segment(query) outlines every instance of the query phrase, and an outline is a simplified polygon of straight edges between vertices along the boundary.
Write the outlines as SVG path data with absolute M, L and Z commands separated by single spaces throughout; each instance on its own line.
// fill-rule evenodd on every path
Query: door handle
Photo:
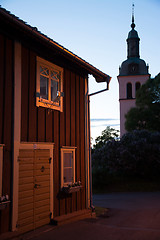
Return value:
M 45 171 L 45 167 L 43 165 L 41 168 L 41 172 L 44 172 Z

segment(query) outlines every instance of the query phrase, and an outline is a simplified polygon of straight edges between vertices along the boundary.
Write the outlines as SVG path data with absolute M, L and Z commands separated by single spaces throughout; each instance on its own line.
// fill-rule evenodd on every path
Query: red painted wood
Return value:
M 3 183 L 2 194 L 7 194 L 11 197 L 11 185 L 10 187 L 11 179 L 11 167 L 12 147 L 12 138 L 13 138 L 12 134 L 13 128 L 12 129 L 13 117 L 13 80 L 13 43 L 10 39 L 6 39 L 6 43 L 5 56 L 6 54 L 5 61 L 5 79 L 4 100 L 4 131 L 3 142 L 5 145 L 4 153 L 3 170 Z M 1 226 L 2 232 L 5 232 L 9 231 L 10 219 L 11 221 L 10 214 L 10 207 L 8 207 L 8 208 L 2 211 L 1 215 L 2 223 L 1 221 Z
M 66 70 L 65 78 L 66 82 L 66 89 L 65 93 L 66 97 L 65 99 L 67 100 L 65 102 L 66 106 L 66 146 L 70 146 L 71 144 L 71 90 L 70 92 L 71 86 L 71 74 L 69 70 Z
M 75 132 L 75 119 L 76 121 L 75 114 L 75 83 L 76 77 L 74 73 L 71 73 L 71 146 L 75 146 L 75 142 L 76 138 L 74 137 L 76 137 Z M 72 212 L 75 211 L 76 211 L 76 193 L 72 193 Z M 76 181 L 78 180 L 76 179 L 75 179 Z
M 75 111 L 76 117 L 76 148 L 77 146 L 76 153 L 76 175 L 77 175 L 76 177 L 77 181 L 81 181 L 81 172 L 80 168 L 81 170 L 80 160 L 81 156 L 80 151 L 80 93 L 79 95 L 80 87 L 80 78 L 77 74 L 76 76 L 76 100 L 75 98 L 76 104 L 76 113 Z M 81 210 L 81 193 L 79 192 L 77 192 L 77 210 Z
M 52 142 L 54 142 L 54 111 L 51 112 L 52 116 Z
M 54 111 L 54 136 L 55 142 L 54 140 L 55 145 L 54 154 L 54 164 L 53 168 L 54 172 L 54 216 L 59 216 L 59 200 L 58 195 L 60 190 L 60 186 L 59 177 L 60 177 L 59 172 L 60 171 L 59 166 L 59 158 L 60 160 L 59 151 L 59 113 L 58 111 Z
M 28 101 L 29 93 L 29 53 L 28 49 L 22 46 L 22 54 L 21 52 L 22 60 L 22 74 L 21 91 L 21 141 L 28 141 L 28 120 L 29 114 L 28 110 L 29 100 Z
M 46 130 L 45 125 L 46 127 L 45 119 L 45 115 L 46 115 L 45 111 L 46 109 L 42 107 L 38 107 L 37 109 L 38 113 L 38 142 L 45 142 L 45 132 Z
M 66 126 L 65 122 L 66 110 L 66 103 L 65 105 L 66 100 L 66 96 L 65 95 L 67 94 L 64 94 L 63 102 L 63 112 L 60 113 L 60 149 L 61 147 L 66 145 Z M 65 213 L 65 206 L 66 206 L 65 202 L 65 198 L 63 197 L 61 198 L 60 199 L 60 203 L 59 201 L 60 207 L 60 215 L 64 215 Z M 64 70 L 64 74 L 63 89 L 64 93 L 66 92 L 66 85 L 65 72 Z M 62 168 L 61 163 L 61 154 L 60 156 L 60 160 L 59 158 L 60 164 L 60 178 L 61 176 L 61 172 Z M 61 182 L 61 179 L 60 180 Z
M 80 138 L 81 144 L 81 179 L 83 188 L 81 196 L 82 208 L 83 209 L 84 209 L 86 205 L 85 202 L 85 185 L 85 83 L 84 78 L 81 77 L 80 80 L 80 102 L 81 100 L 80 109 L 80 124 L 81 140 Z
M 3 141 L 3 118 L 4 102 L 4 38 L 1 34 L 0 36 L 0 49 L 1 47 L 0 54 L 0 67 L 1 71 L 0 78 L 0 142 L 2 145 Z
M 66 146 L 71 146 L 71 74 L 69 70 L 66 70 L 65 75 L 66 85 L 66 89 L 65 93 L 66 97 L 65 105 L 66 109 Z M 72 201 L 71 197 L 67 197 L 66 200 L 66 213 L 70 213 L 72 208 L 71 206 L 72 202 Z
M 52 127 L 53 123 L 52 118 L 52 111 L 47 109 L 46 109 L 45 113 L 45 117 L 46 121 L 45 120 L 46 127 L 45 125 L 46 137 L 46 142 L 52 142 Z
M 28 130 L 29 134 L 28 141 L 31 142 L 36 142 L 37 140 L 37 109 L 35 101 L 36 101 L 36 95 L 35 97 L 36 91 L 36 56 L 34 52 L 30 51 L 29 68 L 30 69 L 29 74 L 29 123 Z

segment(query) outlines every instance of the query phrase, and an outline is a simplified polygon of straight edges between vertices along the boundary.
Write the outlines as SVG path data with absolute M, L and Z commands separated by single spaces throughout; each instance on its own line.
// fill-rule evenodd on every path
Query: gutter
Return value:
M 111 79 L 111 77 L 108 78 L 110 79 L 107 79 L 106 83 L 107 85 L 105 89 L 89 94 L 88 95 L 88 119 L 89 117 L 88 121 L 89 137 L 89 170 L 90 186 L 90 207 L 94 213 L 95 210 L 95 207 L 93 206 L 92 191 L 92 163 L 91 148 L 91 130 L 90 115 L 90 97 L 92 96 L 106 91 L 109 90 L 109 83 Z

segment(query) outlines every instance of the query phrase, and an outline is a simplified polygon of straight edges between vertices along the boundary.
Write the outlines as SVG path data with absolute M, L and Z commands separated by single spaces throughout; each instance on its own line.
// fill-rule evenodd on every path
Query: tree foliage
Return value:
M 112 140 L 114 139 L 118 139 L 119 137 L 119 130 L 117 130 L 113 128 L 112 128 L 109 126 L 107 126 L 105 130 L 102 131 L 101 136 L 98 136 L 95 140 L 95 144 L 93 145 L 93 149 L 97 149 L 103 147 L 107 142 Z
M 131 109 L 126 115 L 126 119 L 125 126 L 126 130 L 129 131 L 141 129 L 147 129 L 151 131 L 160 131 L 160 74 L 158 74 L 155 78 L 151 79 L 150 79 L 143 85 L 141 87 L 137 92 L 136 97 L 136 107 Z
M 114 176 L 121 178 L 134 179 L 138 178 L 145 179 L 155 179 L 159 178 L 160 166 L 160 132 L 150 132 L 146 130 L 134 130 L 136 131 L 126 133 L 119 141 L 112 140 L 107 142 L 102 148 L 95 149 L 92 155 L 92 160 L 93 182 L 93 186 L 106 185 Z

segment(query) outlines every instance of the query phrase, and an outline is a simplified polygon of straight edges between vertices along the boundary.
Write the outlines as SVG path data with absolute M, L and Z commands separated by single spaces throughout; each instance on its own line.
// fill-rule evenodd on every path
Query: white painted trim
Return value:
M 73 184 L 75 181 L 75 151 L 76 147 L 71 147 L 71 146 L 69 147 L 65 146 L 64 148 L 64 145 L 61 149 L 61 188 L 63 188 L 63 187 L 68 185 L 68 183 L 64 184 L 64 175 L 63 171 L 64 165 L 64 153 L 72 153 L 73 155 L 73 164 L 72 162 L 73 166 L 72 164 L 73 178 Z
M 13 231 L 17 230 L 16 225 L 17 225 L 18 215 L 18 192 L 19 172 L 19 163 L 18 165 L 17 160 L 19 153 L 20 135 L 21 135 L 20 131 L 21 127 L 21 45 L 20 43 L 15 41 L 15 45 L 14 46 L 15 49 L 14 54 L 15 52 L 14 61 L 14 81 L 15 79 L 14 86 L 14 154 L 13 173 L 13 199 L 12 218 L 12 231 Z
M 3 150 L 4 144 L 0 144 L 0 196 L 2 196 L 2 181 L 3 177 L 2 179 L 3 175 Z
M 62 149 L 77 149 L 77 147 L 69 146 L 62 146 Z

